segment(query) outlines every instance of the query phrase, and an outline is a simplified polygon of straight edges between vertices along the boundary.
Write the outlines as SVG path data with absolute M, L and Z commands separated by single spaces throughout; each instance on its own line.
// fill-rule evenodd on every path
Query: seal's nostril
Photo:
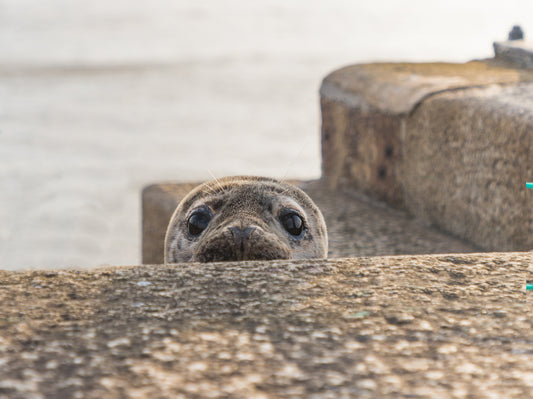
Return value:
M 248 226 L 243 229 L 240 228 L 236 226 L 233 226 L 228 228 L 236 240 L 237 239 L 242 240 L 246 240 L 250 239 L 251 234 L 257 229 L 254 227 Z

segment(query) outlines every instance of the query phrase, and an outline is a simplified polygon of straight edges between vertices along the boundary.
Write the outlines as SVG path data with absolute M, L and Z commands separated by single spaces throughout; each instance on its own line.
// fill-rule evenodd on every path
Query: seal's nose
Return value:
M 249 240 L 251 235 L 256 229 L 255 227 L 248 226 L 243 229 L 240 229 L 242 228 L 235 226 L 233 226 L 228 228 L 236 241 L 243 242 Z
M 235 261 L 254 260 L 291 259 L 292 255 L 290 249 L 274 235 L 264 230 L 261 226 L 254 223 L 238 223 L 231 226 L 225 226 L 217 231 L 200 245 L 194 256 L 194 261 L 205 262 Z

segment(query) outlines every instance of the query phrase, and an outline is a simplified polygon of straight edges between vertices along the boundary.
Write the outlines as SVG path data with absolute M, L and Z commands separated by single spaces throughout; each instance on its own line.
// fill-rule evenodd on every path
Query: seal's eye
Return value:
M 302 217 L 297 213 L 293 211 L 288 211 L 280 216 L 280 220 L 283 226 L 288 233 L 294 236 L 299 236 L 303 233 L 304 227 L 304 223 Z
M 188 220 L 187 225 L 188 230 L 191 235 L 196 236 L 202 233 L 207 227 L 211 219 L 211 214 L 205 209 L 200 209 L 192 213 Z

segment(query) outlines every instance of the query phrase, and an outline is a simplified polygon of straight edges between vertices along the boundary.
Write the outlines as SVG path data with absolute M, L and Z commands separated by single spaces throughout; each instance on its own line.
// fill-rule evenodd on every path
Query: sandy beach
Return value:
M 140 264 L 140 193 L 143 187 L 154 182 L 202 180 L 232 174 L 250 174 L 309 179 L 320 177 L 320 121 L 318 91 L 322 77 L 334 69 L 347 64 L 374 61 L 464 61 L 492 56 L 492 41 L 506 39 L 509 28 L 518 23 L 533 34 L 533 4 L 529 0 L 452 2 L 414 1 L 402 5 L 392 0 L 361 4 L 349 1 L 271 1 L 259 4 L 240 0 L 196 2 L 163 0 L 136 4 L 127 1 L 76 3 L 66 0 L 0 0 L 0 253 L 0 269 L 15 269 Z

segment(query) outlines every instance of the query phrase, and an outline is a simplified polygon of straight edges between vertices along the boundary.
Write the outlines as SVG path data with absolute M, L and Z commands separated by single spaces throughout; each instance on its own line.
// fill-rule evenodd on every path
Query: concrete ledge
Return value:
M 526 398 L 533 386 L 530 362 L 533 351 L 533 329 L 529 293 L 526 302 L 525 275 L 533 260 L 530 253 L 483 254 L 386 257 L 290 262 L 286 261 L 168 265 L 98 269 L 91 271 L 0 272 L 0 398 L 124 398 L 228 397 L 245 398 L 310 398 L 487 397 Z
M 422 254 L 431 253 L 470 252 L 479 251 L 479 248 L 463 240 L 459 240 L 412 219 L 407 213 L 392 209 L 350 190 L 332 192 L 322 181 L 301 182 L 291 181 L 310 195 L 323 212 L 328 227 L 329 249 L 328 257 L 349 257 L 367 255 Z M 164 243 L 165 232 L 171 216 L 176 206 L 191 188 L 197 184 L 185 183 L 187 184 L 155 184 L 143 189 L 142 206 L 143 233 L 142 240 L 143 249 L 142 264 L 163 263 Z
M 459 64 L 375 64 L 350 66 L 334 72 L 325 78 L 321 88 L 323 177 L 331 189 L 347 188 L 356 189 L 399 208 L 407 209 L 415 216 L 474 243 L 486 250 L 527 250 L 533 248 L 533 197 L 525 191 L 524 182 L 533 175 L 533 100 L 532 91 L 533 71 L 510 68 L 494 61 Z
M 142 192 L 142 263 L 147 264 L 151 263 L 156 264 L 164 263 L 164 241 L 167 227 L 171 217 L 175 209 L 183 197 L 199 183 L 192 183 L 180 184 L 156 184 L 146 187 Z
M 321 98 L 346 104 L 357 108 L 362 106 L 365 112 L 373 108 L 385 114 L 398 115 L 408 114 L 425 98 L 438 92 L 497 84 L 504 85 L 533 81 L 533 71 L 523 70 L 507 66 L 489 60 L 487 61 L 474 61 L 463 64 L 445 63 L 387 63 L 363 64 L 348 66 L 335 71 L 324 78 L 320 90 Z

